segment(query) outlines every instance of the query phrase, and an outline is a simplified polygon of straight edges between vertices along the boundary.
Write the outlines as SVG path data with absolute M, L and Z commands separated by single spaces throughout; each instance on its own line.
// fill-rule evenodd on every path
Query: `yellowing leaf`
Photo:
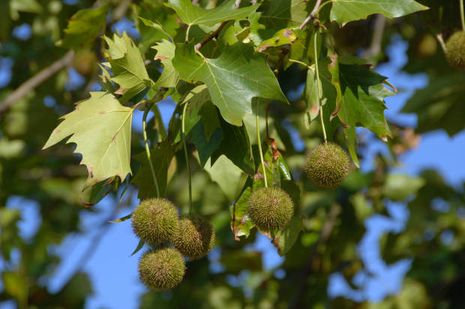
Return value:
M 175 44 L 167 40 L 163 40 L 153 47 L 157 52 L 156 57 L 155 55 L 155 60 L 159 60 L 163 65 L 163 71 L 159 79 L 155 83 L 157 87 L 163 87 L 170 88 L 175 87 L 179 78 L 178 74 L 174 68 L 172 62 L 173 57 L 174 59 L 175 53 Z
M 76 143 L 75 153 L 82 153 L 82 159 L 81 164 L 86 165 L 89 173 L 86 185 L 90 186 L 113 176 L 118 176 L 123 180 L 129 174 L 131 174 L 130 161 L 131 129 L 133 109 L 122 106 L 116 98 L 111 94 L 104 92 L 91 92 L 91 97 L 77 105 L 75 110 L 62 118 L 64 119 L 52 133 L 45 145 L 44 149 L 51 147 L 69 136 L 67 143 Z

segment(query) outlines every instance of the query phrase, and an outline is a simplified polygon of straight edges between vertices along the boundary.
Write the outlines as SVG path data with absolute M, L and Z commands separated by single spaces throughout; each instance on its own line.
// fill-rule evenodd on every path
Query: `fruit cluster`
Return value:
M 141 281 L 147 286 L 155 290 L 165 290 L 173 288 L 181 282 L 184 276 L 186 267 L 183 256 L 192 260 L 201 258 L 207 255 L 214 245 L 215 239 L 215 233 L 212 225 L 205 218 L 198 216 L 190 216 L 179 218 L 177 209 L 169 200 L 161 198 L 143 200 L 132 215 L 132 226 L 135 233 L 142 241 L 150 245 L 152 249 L 143 255 L 139 263 L 139 273 Z

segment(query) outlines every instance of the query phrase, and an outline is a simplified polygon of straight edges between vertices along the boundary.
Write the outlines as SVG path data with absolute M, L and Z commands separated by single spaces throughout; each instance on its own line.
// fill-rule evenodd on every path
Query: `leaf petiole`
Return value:
M 266 189 L 268 186 L 265 163 L 264 158 L 262 147 L 261 139 L 260 134 L 259 114 L 259 105 L 257 101 L 256 107 L 257 105 L 256 112 L 256 128 L 257 142 L 258 144 L 260 157 L 262 168 L 264 178 L 264 182 Z
M 320 88 L 321 82 L 319 73 L 318 56 L 318 46 L 317 41 L 318 37 L 318 33 L 319 32 L 315 31 L 314 36 L 314 45 L 315 69 L 317 81 L 316 80 L 317 96 L 317 102 L 320 108 L 320 117 L 323 134 L 325 143 L 327 143 L 327 137 L 325 125 L 324 121 L 323 106 L 320 99 L 321 98 L 320 94 L 322 90 Z
M 145 148 L 147 159 L 149 163 L 150 168 L 154 184 L 156 191 L 156 196 L 160 198 L 160 192 L 157 178 L 155 172 L 153 164 L 151 158 L 149 143 L 147 135 L 146 126 L 146 121 L 148 114 L 151 109 L 153 105 L 153 103 L 151 103 L 151 104 L 147 106 L 144 112 L 142 121 L 143 129 L 142 131 L 144 140 Z
M 192 177 L 190 164 L 187 150 L 187 146 L 185 134 L 185 115 L 187 110 L 188 102 L 186 102 L 183 108 L 182 117 L 182 121 L 181 136 L 183 144 L 184 154 L 188 173 L 189 203 L 189 214 L 193 214 L 192 188 Z

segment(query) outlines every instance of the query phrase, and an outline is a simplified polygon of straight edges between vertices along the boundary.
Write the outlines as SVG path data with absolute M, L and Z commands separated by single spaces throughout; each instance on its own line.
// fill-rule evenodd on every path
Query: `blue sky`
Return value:
M 88 308 L 137 308 L 138 299 L 144 288 L 139 282 L 137 276 L 137 267 L 138 257 L 129 255 L 138 243 L 128 222 L 112 224 L 91 258 L 87 262 L 83 268 L 90 274 L 93 281 L 95 293 L 88 303 Z M 360 300 L 366 299 L 378 301 L 388 294 L 397 292 L 401 286 L 403 274 L 407 271 L 410 263 L 408 259 L 398 261 L 392 265 L 386 265 L 379 256 L 378 239 L 384 232 L 398 233 L 402 231 L 408 216 L 408 211 L 403 204 L 388 204 L 389 217 L 376 215 L 368 219 L 366 223 L 367 232 L 358 247 L 360 255 L 370 273 L 363 271 L 356 276 L 353 283 L 359 289 L 352 289 L 338 273 L 332 274 L 329 295 L 345 295 Z M 465 151 L 465 132 L 450 138 L 443 132 L 433 132 L 423 136 L 420 145 L 411 152 L 402 156 L 402 165 L 395 169 L 395 172 L 414 175 L 424 168 L 432 167 L 440 170 L 449 181 L 456 185 L 465 180 L 465 169 L 456 168 L 463 165 L 463 155 Z M 406 43 L 395 38 L 388 50 L 391 62 L 376 69 L 382 74 L 389 77 L 391 83 L 401 90 L 400 94 L 387 100 L 387 117 L 401 123 L 414 126 L 416 121 L 415 115 L 399 115 L 399 111 L 414 90 L 427 84 L 427 77 L 421 74 L 414 76 L 403 73 L 399 71 L 405 62 Z M 107 198 L 98 206 L 99 214 L 83 214 L 83 228 L 86 232 L 84 236 L 70 235 L 61 247 L 55 248 L 63 257 L 63 261 L 49 287 L 52 291 L 59 289 L 73 271 L 83 252 L 92 244 L 95 234 L 99 232 L 95 227 L 111 212 L 115 202 Z M 18 198 L 11 198 L 7 206 L 21 208 L 24 212 L 24 219 L 20 224 L 21 232 L 24 237 L 31 237 L 39 224 L 37 211 L 33 202 L 26 202 Z M 264 266 L 271 268 L 279 265 L 281 259 L 267 239 L 259 237 L 256 247 L 264 252 Z M 11 60 L 0 57 L 0 87 L 6 86 L 11 79 Z M 369 171 L 372 167 L 374 154 L 378 151 L 387 152 L 386 147 L 381 141 L 370 146 L 369 153 L 361 168 Z M 77 87 L 81 81 L 77 72 L 69 70 L 70 80 L 66 89 Z M 14 29 L 14 35 L 24 40 L 28 39 L 27 25 L 22 25 Z M 173 107 L 168 101 L 160 105 L 164 119 L 168 120 Z M 128 28 L 127 21 L 123 21 L 123 26 L 117 24 L 114 28 L 118 30 Z M 140 115 L 136 115 L 135 122 L 140 123 Z M 370 134 L 362 130 L 360 134 Z

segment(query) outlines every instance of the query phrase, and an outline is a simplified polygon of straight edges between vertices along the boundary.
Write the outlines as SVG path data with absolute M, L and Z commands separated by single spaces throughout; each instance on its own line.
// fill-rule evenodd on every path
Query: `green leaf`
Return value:
M 2 277 L 3 284 L 5 292 L 12 297 L 17 300 L 19 304 L 25 304 L 27 300 L 28 292 L 28 281 L 25 275 L 18 272 L 3 272 Z
M 252 99 L 258 97 L 266 99 L 277 100 L 287 102 L 286 98 L 282 92 L 275 76 L 266 63 L 265 59 L 259 54 L 255 54 L 250 46 L 240 44 L 236 44 L 224 50 L 218 58 L 212 59 L 206 58 L 199 54 L 191 46 L 179 45 L 176 49 L 176 53 L 173 63 L 180 75 L 181 79 L 190 82 L 202 82 L 206 84 L 213 103 L 218 107 L 223 118 L 230 123 L 237 126 L 241 126 L 244 115 L 252 113 L 251 106 Z
M 222 190 L 229 199 L 234 199 L 238 191 L 238 187 L 241 181 L 242 171 L 230 160 L 225 156 L 220 156 L 212 166 L 211 161 L 207 162 L 204 168 L 210 176 L 213 181 L 217 183 Z
M 304 21 L 308 14 L 307 9 L 307 0 L 282 0 L 278 1 L 264 1 L 261 8 L 263 11 L 260 17 L 259 22 L 265 26 L 260 28 L 257 24 L 251 30 L 257 38 L 255 40 L 261 37 L 265 39 L 271 38 L 275 32 L 284 28 L 294 28 L 300 25 Z
M 130 163 L 131 129 L 133 110 L 130 108 L 122 106 L 114 96 L 105 92 L 90 92 L 91 97 L 83 101 L 77 105 L 75 111 L 68 114 L 63 117 L 64 121 L 60 123 L 50 136 L 43 149 L 49 148 L 69 136 L 67 143 L 76 143 L 75 153 L 82 153 L 82 159 L 81 164 L 86 165 L 89 173 L 87 181 L 87 186 L 93 185 L 108 178 L 115 176 L 119 176 L 122 181 L 127 175 L 131 173 Z
M 139 240 L 138 244 L 131 254 L 131 256 L 133 256 L 138 252 L 144 247 L 145 243 L 143 240 Z
M 239 127 L 234 126 L 222 121 L 222 125 L 223 137 L 222 142 L 218 150 L 213 154 L 212 158 L 213 162 L 222 155 L 224 155 L 230 159 L 235 165 L 241 169 L 246 173 L 250 175 L 254 175 L 254 165 L 253 156 L 251 152 L 251 148 L 250 143 L 247 132 L 245 126 Z
M 416 113 L 418 117 L 418 122 L 417 131 L 421 133 L 441 129 L 445 130 L 450 136 L 454 135 L 465 129 L 465 121 L 463 121 L 463 99 L 465 96 L 465 90 L 463 86 L 465 83 L 465 77 L 463 73 L 457 73 L 453 74 L 443 75 L 431 78 L 427 87 L 416 91 L 414 95 L 409 99 L 401 112 L 408 113 Z
M 201 111 L 205 104 L 210 101 L 210 97 L 206 85 L 200 85 L 190 90 L 182 103 L 188 105 L 185 112 L 185 134 L 188 135 L 190 130 L 202 119 Z
M 331 21 L 335 21 L 340 24 L 343 25 L 351 21 L 366 19 L 369 15 L 376 14 L 382 14 L 389 18 L 394 18 L 403 16 L 414 13 L 418 11 L 427 10 L 429 7 L 424 6 L 413 0 L 333 0 L 330 16 Z
M 287 29 L 282 29 L 277 32 L 270 38 L 261 42 L 259 46 L 257 47 L 257 51 L 262 52 L 266 51 L 269 48 L 273 47 L 277 47 L 285 45 L 290 45 L 294 43 L 297 39 L 297 35 L 295 31 L 296 30 L 285 28 Z
M 221 256 L 220 262 L 225 268 L 229 272 L 234 274 L 238 274 L 242 271 L 247 270 L 255 272 L 263 271 L 262 254 L 260 251 L 243 251 L 232 250 L 224 252 Z
M 177 14 L 182 21 L 188 25 L 192 25 L 213 26 L 218 23 L 230 20 L 239 20 L 246 19 L 251 13 L 255 12 L 259 5 L 254 5 L 241 8 L 235 8 L 235 0 L 230 0 L 226 1 L 217 7 L 209 10 L 193 5 L 190 0 L 171 0 L 165 5 L 176 11 Z
M 402 201 L 414 194 L 423 186 L 425 182 L 422 178 L 416 177 L 412 177 L 407 175 L 395 174 L 389 174 L 386 179 L 384 184 L 383 191 L 384 195 L 389 198 L 396 201 Z
M 164 29 L 162 25 L 156 22 L 139 16 L 139 18 L 143 23 L 146 26 L 154 29 L 161 33 L 167 39 L 173 40 L 170 34 Z
M 287 228 L 283 230 L 278 232 L 273 240 L 273 243 L 278 250 L 278 253 L 282 256 L 288 253 L 289 251 L 295 243 L 299 235 L 303 228 L 303 223 L 301 217 L 296 216 L 292 218 L 292 219 Z
M 230 207 L 231 219 L 231 229 L 233 233 L 235 241 L 239 241 L 241 237 L 248 238 L 253 227 L 255 226 L 248 215 L 248 201 L 251 194 L 252 193 L 253 179 L 249 177 L 246 182 L 242 191 L 237 199 L 233 203 Z
M 109 37 L 103 37 L 108 45 L 106 52 L 111 68 L 113 75 L 111 80 L 117 83 L 120 87 L 117 91 L 117 94 L 123 95 L 121 99 L 123 102 L 128 100 L 139 94 L 140 94 L 153 84 L 146 70 L 142 56 L 140 51 L 131 39 L 125 32 L 121 37 L 115 34 L 112 41 Z
M 42 12 L 43 8 L 40 3 L 35 0 L 10 0 L 9 6 L 10 8 L 10 13 L 13 20 L 16 20 L 20 18 L 19 13 L 19 12 L 34 13 L 38 14 Z M 2 18 L 3 19 L 9 19 L 6 14 L 6 11 L 5 14 Z M 5 2 L 9 2 L 7 1 L 2 1 Z
M 163 65 L 163 71 L 161 75 L 154 85 L 157 87 L 162 87 L 171 88 L 175 87 L 178 81 L 179 77 L 176 71 L 173 66 L 172 61 L 175 55 L 175 51 L 176 47 L 173 43 L 167 40 L 163 40 L 158 43 L 153 47 L 157 52 L 156 57 L 155 55 L 155 60 L 159 60 Z
M 169 176 L 169 169 L 175 153 L 175 148 L 169 142 L 165 141 L 164 142 L 157 144 L 155 148 L 151 150 L 151 159 L 159 187 L 160 193 L 163 197 L 165 193 Z M 135 156 L 135 160 L 140 163 L 140 167 L 131 182 L 136 185 L 139 190 L 138 194 L 139 200 L 156 197 L 156 190 L 151 171 L 147 157 L 146 152 L 143 152 Z
M 223 140 L 223 133 L 221 127 L 217 127 L 217 129 L 212 135 L 208 136 L 205 132 L 205 124 L 203 121 L 197 123 L 192 130 L 190 135 L 190 139 L 195 146 L 198 152 L 200 165 L 204 167 L 208 160 L 213 154 L 217 150 L 219 149 Z
M 108 10 L 108 6 L 100 6 L 102 7 L 91 9 L 84 9 L 79 11 L 71 17 L 67 27 L 64 32 L 64 37 L 58 44 L 63 47 L 76 49 L 85 47 L 91 45 L 95 38 L 102 34 L 104 31 L 106 23 L 105 17 Z
M 338 115 L 341 121 L 350 128 L 357 126 L 362 126 L 372 131 L 384 140 L 392 135 L 384 115 L 385 105 L 383 101 L 384 97 L 394 94 L 385 88 L 382 83 L 386 78 L 376 73 L 369 70 L 368 67 L 361 65 L 353 65 L 339 64 L 341 86 L 343 93 L 343 100 Z M 353 132 L 348 136 L 348 140 L 353 139 Z

